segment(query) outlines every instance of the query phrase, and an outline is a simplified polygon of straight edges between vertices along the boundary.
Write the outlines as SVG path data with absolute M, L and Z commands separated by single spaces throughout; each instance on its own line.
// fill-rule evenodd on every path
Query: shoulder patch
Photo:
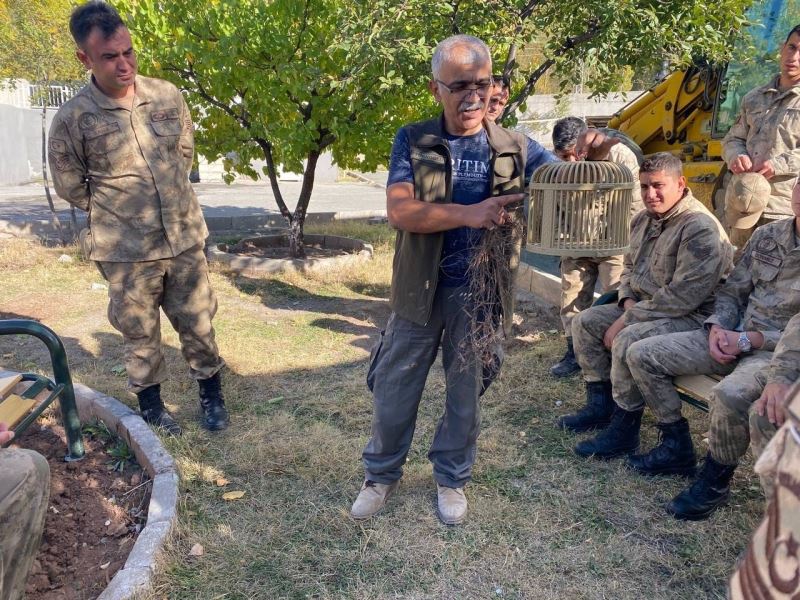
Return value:
M 54 139 L 52 138 L 48 140 L 48 147 L 50 151 L 57 153 L 66 153 L 66 143 L 62 140 Z
M 70 166 L 70 159 L 66 154 L 62 154 L 55 157 L 55 165 L 56 169 L 60 172 L 66 171 Z

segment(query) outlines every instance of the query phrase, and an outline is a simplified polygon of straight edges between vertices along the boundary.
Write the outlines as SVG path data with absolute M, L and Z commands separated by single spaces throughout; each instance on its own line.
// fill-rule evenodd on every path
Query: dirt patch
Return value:
M 34 425 L 20 439 L 20 446 L 35 450 L 47 458 L 51 472 L 50 498 L 41 547 L 28 578 L 26 592 L 27 600 L 84 600 L 95 598 L 103 591 L 117 571 L 122 568 L 138 533 L 145 523 L 150 491 L 149 481 L 139 466 L 130 460 L 127 448 L 101 426 L 93 429 L 94 434 L 83 436 L 87 454 L 82 461 L 68 463 L 63 460 L 66 450 L 63 428 L 56 425 L 41 427 Z
M 265 247 L 259 246 L 249 241 L 243 241 L 228 247 L 225 251 L 238 255 L 259 258 L 282 259 L 292 259 L 288 247 L 283 246 Z M 330 248 L 324 247 L 319 244 L 305 244 L 306 258 L 327 258 L 344 256 L 352 253 L 342 249 Z

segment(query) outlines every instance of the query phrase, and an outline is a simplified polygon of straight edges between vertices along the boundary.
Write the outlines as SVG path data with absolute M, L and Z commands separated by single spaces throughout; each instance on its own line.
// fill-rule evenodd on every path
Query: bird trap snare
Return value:
M 605 161 L 552 162 L 539 168 L 534 174 L 531 181 L 528 217 L 527 249 L 532 252 L 550 255 L 578 257 L 599 257 L 623 254 L 628 250 L 632 200 L 635 186 L 631 171 L 625 166 Z

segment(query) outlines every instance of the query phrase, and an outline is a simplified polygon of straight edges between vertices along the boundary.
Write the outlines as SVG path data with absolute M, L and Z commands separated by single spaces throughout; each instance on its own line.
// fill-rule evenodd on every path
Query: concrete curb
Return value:
M 117 572 L 98 600 L 126 600 L 150 587 L 156 568 L 156 562 L 164 545 L 168 540 L 177 521 L 177 507 L 179 495 L 179 475 L 176 463 L 156 435 L 138 414 L 118 400 L 80 384 L 74 384 L 76 401 L 81 422 L 85 423 L 97 419 L 102 420 L 110 430 L 116 432 L 132 449 L 139 463 L 152 480 L 152 486 L 146 525 L 139 534 L 123 568 Z
M 556 307 L 560 307 L 561 287 L 561 282 L 560 278 L 535 268 L 526 263 L 520 262 L 515 283 L 515 287 L 520 290 L 531 293 L 538 297 L 547 303 Z
M 0 237 L 38 238 L 67 240 L 74 237 L 69 217 L 67 214 L 60 218 L 63 229 L 59 229 L 51 219 L 0 219 Z M 206 216 L 205 220 L 210 233 L 236 232 L 263 229 L 286 228 L 286 219 L 278 213 L 231 216 Z M 386 210 L 366 210 L 364 211 L 319 212 L 307 213 L 306 223 L 322 223 L 351 220 L 386 219 Z M 86 213 L 78 213 L 77 220 L 79 230 L 87 225 Z

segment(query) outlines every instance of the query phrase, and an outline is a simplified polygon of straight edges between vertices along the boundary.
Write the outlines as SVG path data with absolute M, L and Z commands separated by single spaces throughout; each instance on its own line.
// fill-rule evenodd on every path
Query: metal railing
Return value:
M 67 85 L 58 85 L 54 84 L 46 87 L 38 84 L 27 84 L 29 103 L 32 108 L 41 108 L 45 99 L 49 108 L 58 108 L 63 105 L 66 101 L 73 97 L 78 88 Z
M 48 108 L 58 109 L 77 92 L 83 84 L 79 82 L 72 84 L 53 84 L 46 86 L 29 82 L 25 80 L 0 80 L 0 103 L 7 104 L 20 108 L 41 108 L 45 102 Z

